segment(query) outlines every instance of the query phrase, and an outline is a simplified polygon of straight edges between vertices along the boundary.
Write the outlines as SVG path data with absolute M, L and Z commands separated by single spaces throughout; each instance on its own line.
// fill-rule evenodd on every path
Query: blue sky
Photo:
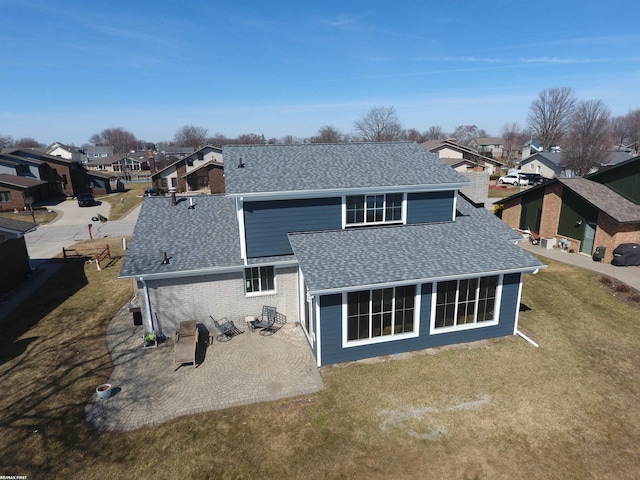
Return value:
M 310 137 L 326 124 L 350 134 L 354 121 L 374 106 L 394 106 L 404 127 L 423 131 L 436 124 L 449 133 L 457 126 L 474 124 L 497 136 L 505 122 L 517 121 L 524 127 L 529 106 L 541 90 L 554 87 L 572 87 L 580 99 L 602 99 L 616 116 L 640 107 L 640 33 L 633 26 L 640 17 L 640 5 L 636 0 L 476 1 L 341 1 L 303 2 L 284 0 L 273 2 L 248 1 L 46 0 L 0 0 L 0 134 L 34 138 L 43 143 L 58 141 L 80 145 L 105 128 L 123 127 L 146 141 L 170 141 L 179 128 L 190 123 L 230 137 L 245 133 L 264 134 L 266 138 L 288 136 Z

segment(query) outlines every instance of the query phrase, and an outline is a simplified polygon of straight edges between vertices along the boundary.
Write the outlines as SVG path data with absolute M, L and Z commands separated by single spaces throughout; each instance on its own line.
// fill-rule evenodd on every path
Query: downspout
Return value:
M 151 306 L 150 301 L 148 289 L 146 282 L 143 277 L 138 278 L 142 284 L 143 288 L 143 292 L 144 300 L 146 308 L 146 321 L 148 329 L 146 330 L 149 332 L 154 332 L 154 328 L 151 310 Z

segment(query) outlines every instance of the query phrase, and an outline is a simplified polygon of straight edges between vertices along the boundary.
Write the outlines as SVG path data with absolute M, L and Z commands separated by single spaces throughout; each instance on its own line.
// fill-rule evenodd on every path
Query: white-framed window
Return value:
M 501 289 L 501 275 L 454 280 L 439 282 L 435 285 L 434 306 L 432 310 L 431 329 L 432 334 L 442 333 L 494 325 L 498 324 Z
M 414 337 L 418 335 L 419 288 L 415 285 L 393 287 L 343 293 L 343 346 L 347 347 L 388 341 L 401 338 Z
M 383 194 L 361 195 L 347 196 L 345 199 L 345 226 L 397 223 L 403 223 L 404 199 L 404 193 L 381 193 Z
M 250 267 L 245 269 L 245 293 L 248 295 L 264 294 L 268 293 L 271 294 L 275 293 L 275 268 L 272 266 L 257 266 L 255 267 Z

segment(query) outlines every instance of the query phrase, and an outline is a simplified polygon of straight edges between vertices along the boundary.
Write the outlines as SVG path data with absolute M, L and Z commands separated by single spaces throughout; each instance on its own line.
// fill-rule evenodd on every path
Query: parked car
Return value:
M 539 174 L 529 173 L 527 174 L 520 174 L 520 176 L 526 179 L 528 183 L 528 185 L 534 186 L 539 185 L 546 182 L 551 180 Z
M 154 187 L 149 187 L 151 188 L 147 188 L 144 192 L 144 196 L 146 197 L 153 196 L 159 196 L 160 194 L 160 192 L 158 188 Z
M 519 175 L 506 175 L 498 178 L 498 184 L 510 184 L 516 186 L 523 186 L 528 185 L 528 181 L 524 178 Z
M 80 207 L 91 206 L 97 205 L 97 203 L 94 197 L 91 193 L 80 193 L 77 197 L 77 202 Z

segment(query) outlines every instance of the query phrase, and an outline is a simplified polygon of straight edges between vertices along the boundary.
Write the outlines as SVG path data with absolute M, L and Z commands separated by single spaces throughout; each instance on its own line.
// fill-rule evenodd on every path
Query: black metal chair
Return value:
M 216 336 L 216 340 L 220 342 L 225 342 L 231 340 L 235 336 L 243 333 L 243 331 L 239 330 L 235 325 L 233 321 L 226 321 L 226 319 L 222 319 L 221 322 L 216 321 L 211 315 L 210 317 L 213 321 L 215 326 L 221 333 Z
M 277 331 L 286 323 L 286 316 L 278 312 L 277 311 L 276 307 L 267 306 L 263 306 L 262 316 L 252 322 L 248 322 L 251 330 L 254 331 L 259 328 L 260 335 L 267 336 L 273 335 Z

